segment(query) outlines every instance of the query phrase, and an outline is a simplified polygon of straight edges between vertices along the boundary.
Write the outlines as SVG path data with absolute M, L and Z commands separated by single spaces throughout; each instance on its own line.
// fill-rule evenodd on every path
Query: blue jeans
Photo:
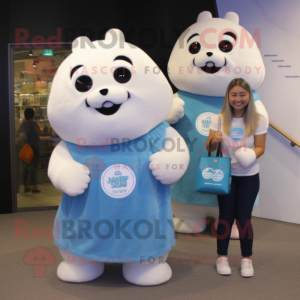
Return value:
M 247 257 L 252 255 L 253 237 L 253 230 L 251 222 L 252 211 L 259 189 L 259 173 L 251 176 L 232 176 L 231 193 L 228 195 L 218 196 L 219 208 L 219 221 L 217 231 L 217 253 L 220 255 L 227 255 L 232 225 L 235 218 L 236 220 L 240 237 L 241 252 L 243 257 Z
M 26 185 L 27 179 L 30 172 L 31 185 L 37 185 L 37 171 L 40 153 L 39 148 L 35 146 L 31 146 L 32 150 L 33 150 L 34 156 L 31 161 L 29 165 L 25 162 L 24 161 L 23 179 L 24 185 Z

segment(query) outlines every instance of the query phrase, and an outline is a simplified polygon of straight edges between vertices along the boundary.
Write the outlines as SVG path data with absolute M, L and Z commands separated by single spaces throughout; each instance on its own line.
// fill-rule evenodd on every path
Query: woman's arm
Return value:
M 254 138 L 255 148 L 253 149 L 256 155 L 256 158 L 258 158 L 264 153 L 265 149 L 266 134 L 261 134 L 263 135 L 255 135 Z
M 36 126 L 34 128 L 36 132 L 40 135 L 45 136 L 49 136 L 50 134 L 51 133 L 46 133 L 42 131 L 41 130 L 38 124 L 36 124 Z
M 40 136 L 41 135 L 45 134 L 45 132 L 41 131 L 39 126 L 38 125 L 35 127 L 34 128 Z
M 218 142 L 221 142 L 222 138 L 222 132 L 218 132 L 211 129 L 210 130 L 208 139 L 206 143 L 206 147 L 207 151 L 208 151 L 212 152 L 216 150 Z M 209 144 L 210 140 L 212 140 L 211 144 L 211 148 L 209 148 Z

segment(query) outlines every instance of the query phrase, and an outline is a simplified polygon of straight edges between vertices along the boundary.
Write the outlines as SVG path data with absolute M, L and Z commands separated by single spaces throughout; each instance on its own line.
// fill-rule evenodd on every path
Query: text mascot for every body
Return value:
M 54 79 L 49 99 L 48 112 L 50 123 L 62 140 L 54 150 L 50 160 L 48 174 L 55 187 L 63 191 L 63 196 L 55 219 L 55 242 L 64 260 L 58 267 L 57 274 L 61 280 L 69 282 L 86 282 L 99 277 L 104 271 L 104 263 L 123 263 L 123 277 L 134 284 L 147 286 L 160 284 L 170 279 L 172 274 L 170 266 L 165 262 L 169 251 L 175 244 L 171 205 L 170 184 L 181 178 L 189 164 L 189 154 L 187 146 L 181 136 L 164 121 L 170 112 L 172 104 L 172 90 L 165 77 L 148 55 L 133 45 L 126 43 L 122 32 L 117 29 L 112 29 L 106 33 L 105 40 L 91 42 L 87 37 L 76 38 L 72 46 L 72 54 L 66 58 L 59 68 Z M 181 152 L 177 152 L 178 147 L 172 147 L 173 142 L 180 143 Z M 145 72 L 145 67 L 156 72 Z
M 174 218 L 175 231 L 184 233 L 203 232 L 206 227 L 206 218 L 210 213 L 217 221 L 218 217 L 218 203 L 216 195 L 200 194 L 195 189 L 198 162 L 200 156 L 207 156 L 207 151 L 205 146 L 209 133 L 209 126 L 213 116 L 220 113 L 223 103 L 226 89 L 230 81 L 234 78 L 241 77 L 248 81 L 253 89 L 253 95 L 257 111 L 268 120 L 268 115 L 258 95 L 255 91 L 263 82 L 265 75 L 265 69 L 259 49 L 254 39 L 248 31 L 239 25 L 239 16 L 233 12 L 228 12 L 223 19 L 219 18 L 213 18 L 210 12 L 205 11 L 199 14 L 197 22 L 184 31 L 176 43 L 171 54 L 168 65 L 170 81 L 180 90 L 174 95 L 172 110 L 167 120 L 180 133 L 187 143 L 190 151 L 191 158 L 190 165 L 186 173 L 179 181 L 172 185 L 172 203 Z M 243 137 L 241 131 L 232 132 L 232 137 L 236 144 L 231 146 L 242 147 Z M 231 237 L 238 238 L 236 227 L 232 231 Z

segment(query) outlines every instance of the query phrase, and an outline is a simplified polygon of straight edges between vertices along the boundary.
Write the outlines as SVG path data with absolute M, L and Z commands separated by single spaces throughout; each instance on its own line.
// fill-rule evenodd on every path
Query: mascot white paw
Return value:
M 184 115 L 184 105 L 185 105 L 184 101 L 175 95 L 174 95 L 172 107 L 171 111 L 169 115 L 166 120 L 169 124 L 174 124 L 178 122 Z
M 245 147 L 241 147 L 235 152 L 235 156 L 240 165 L 246 168 L 252 164 L 257 159 L 256 154 L 253 149 L 250 149 Z

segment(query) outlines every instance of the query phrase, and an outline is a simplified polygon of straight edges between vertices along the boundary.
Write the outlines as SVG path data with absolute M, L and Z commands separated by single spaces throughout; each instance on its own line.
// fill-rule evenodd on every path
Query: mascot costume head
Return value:
M 255 41 L 251 35 L 246 29 L 239 25 L 239 18 L 236 13 L 230 12 L 225 15 L 224 19 L 218 18 L 212 18 L 211 13 L 206 11 L 199 14 L 197 22 L 183 32 L 177 41 L 174 47 L 169 60 L 169 77 L 173 84 L 180 90 L 195 94 L 200 94 L 208 96 L 218 96 L 223 97 L 230 81 L 237 77 L 242 77 L 250 83 L 253 90 L 257 89 L 263 81 L 265 76 L 265 67 L 258 47 Z
M 60 65 L 53 82 L 49 103 L 48 113 L 51 124 L 63 140 L 77 144 L 79 138 L 83 138 L 86 145 L 105 143 L 107 137 L 121 140 L 125 138 L 132 140 L 145 134 L 165 120 L 171 108 L 172 99 L 170 87 L 162 72 L 155 74 L 151 72 L 146 72 L 146 66 L 152 70 L 157 66 L 150 57 L 140 49 L 125 42 L 123 32 L 115 30 L 111 30 L 106 33 L 105 40 L 91 42 L 87 37 L 79 37 L 72 44 L 72 54 Z M 148 86 L 156 87 L 155 92 L 149 92 Z
M 57 274 L 61 280 L 69 282 L 86 282 L 98 277 L 104 272 L 104 263 L 123 263 L 123 272 L 125 279 L 134 284 L 148 286 L 160 284 L 170 279 L 172 272 L 170 266 L 165 261 L 170 250 L 175 245 L 170 192 L 170 184 L 181 178 L 188 166 L 189 154 L 186 144 L 177 132 L 164 121 L 170 112 L 172 104 L 172 90 L 165 77 L 148 55 L 133 45 L 126 43 L 123 33 L 117 29 L 112 29 L 107 32 L 104 40 L 91 42 L 87 37 L 79 37 L 73 42 L 71 55 L 64 60 L 56 73 L 49 98 L 48 113 L 50 123 L 62 140 L 57 146 L 52 154 L 49 165 L 48 174 L 55 187 L 63 191 L 63 197 L 54 223 L 59 229 L 55 237 L 55 242 L 64 260 L 58 267 Z M 185 153 L 177 152 L 176 147 L 167 152 L 164 143 L 168 137 L 185 145 Z M 177 169 L 169 169 L 172 164 L 180 164 Z M 147 72 L 149 68 L 156 72 Z
M 228 12 L 224 18 L 213 18 L 210 12 L 204 11 L 199 14 L 196 23 L 192 25 L 183 32 L 175 44 L 168 63 L 169 77 L 173 84 L 178 88 L 178 92 L 174 95 L 172 110 L 166 120 L 182 135 L 189 146 L 191 157 L 190 166 L 184 176 L 172 186 L 172 193 L 174 220 L 174 224 L 181 224 L 180 228 L 174 227 L 176 231 L 185 233 L 200 232 L 206 228 L 206 218 L 209 213 L 218 219 L 217 199 L 215 195 L 199 194 L 195 189 L 198 162 L 201 155 L 206 156 L 207 152 L 205 145 L 209 134 L 209 126 L 213 116 L 220 113 L 222 107 L 227 86 L 232 79 L 241 77 L 248 81 L 252 87 L 256 110 L 268 120 L 268 115 L 258 95 L 255 90 L 262 84 L 265 76 L 265 69 L 258 45 L 261 40 L 256 41 L 246 29 L 239 25 L 239 16 L 233 12 Z M 185 222 L 178 222 L 180 220 Z

